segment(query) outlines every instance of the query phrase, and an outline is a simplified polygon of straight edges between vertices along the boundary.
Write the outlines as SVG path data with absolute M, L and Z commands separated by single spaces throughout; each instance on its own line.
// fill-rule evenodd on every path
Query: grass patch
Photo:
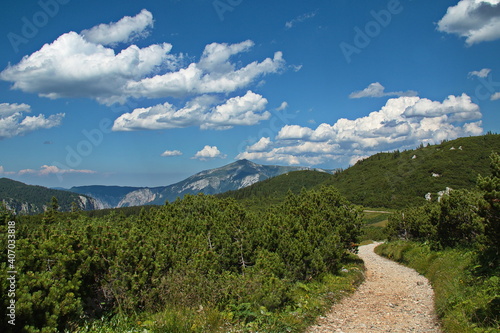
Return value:
M 385 228 L 388 222 L 388 217 L 390 214 L 385 211 L 378 212 L 377 209 L 370 209 L 363 210 L 363 221 L 362 234 L 360 238 L 361 245 L 368 244 L 365 242 L 376 241 L 381 241 L 387 239 L 387 236 L 385 232 Z
M 366 210 L 362 213 L 364 214 L 363 220 L 365 225 L 376 225 L 381 227 L 385 227 L 388 220 L 388 218 L 389 214 L 385 212 L 378 212 L 371 210 Z
M 432 251 L 429 245 L 419 243 L 398 241 L 379 245 L 374 252 L 404 264 L 418 271 L 429 279 L 435 291 L 435 303 L 437 315 L 441 320 L 443 331 L 453 333 L 485 333 L 500 332 L 500 281 L 498 268 L 483 268 L 479 263 L 478 254 L 472 250 L 456 249 L 449 249 L 442 251 Z

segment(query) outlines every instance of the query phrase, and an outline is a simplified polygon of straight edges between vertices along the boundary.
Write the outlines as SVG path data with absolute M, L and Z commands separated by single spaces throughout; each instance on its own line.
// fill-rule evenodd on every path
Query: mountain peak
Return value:
M 95 198 L 105 207 L 117 207 L 133 205 L 150 204 L 163 204 L 166 200 L 173 201 L 178 197 L 182 197 L 187 194 L 195 194 L 201 192 L 207 194 L 216 194 L 249 186 L 257 182 L 289 172 L 304 169 L 300 167 L 261 165 L 245 159 L 241 159 L 221 167 L 203 171 L 193 175 L 182 181 L 168 186 L 157 187 L 149 189 L 143 188 L 116 188 L 101 186 L 75 187 L 70 190 L 85 194 Z
M 246 159 L 241 159 L 239 160 L 238 160 L 228 165 L 234 164 L 239 165 L 255 165 L 257 164 Z

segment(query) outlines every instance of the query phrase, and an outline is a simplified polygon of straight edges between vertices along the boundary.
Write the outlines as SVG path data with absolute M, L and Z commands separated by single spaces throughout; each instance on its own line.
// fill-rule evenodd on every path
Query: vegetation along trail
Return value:
M 379 256 L 372 251 L 379 244 L 371 244 L 359 247 L 359 255 L 365 263 L 366 269 L 366 280 L 351 297 L 346 298 L 340 303 L 335 305 L 326 316 L 319 319 L 316 325 L 309 328 L 307 333 L 341 332 L 441 332 L 434 312 L 433 299 L 433 291 L 426 278 L 411 269 Z

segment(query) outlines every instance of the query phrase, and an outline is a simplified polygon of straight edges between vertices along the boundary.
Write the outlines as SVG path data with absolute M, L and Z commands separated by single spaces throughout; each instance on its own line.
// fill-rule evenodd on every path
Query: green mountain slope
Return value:
M 402 152 L 380 153 L 372 156 L 341 172 L 337 172 L 333 175 L 316 171 L 302 171 L 292 172 L 262 181 L 240 190 L 227 192 L 220 195 L 233 197 L 244 202 L 248 206 L 253 206 L 258 209 L 270 204 L 280 202 L 289 190 L 297 194 L 303 187 L 308 189 L 324 185 L 333 185 L 351 202 L 368 207 L 402 208 L 411 205 L 418 205 L 426 201 L 425 197 L 429 192 L 434 200 L 438 197 L 438 192 L 442 191 L 449 187 L 454 189 L 463 188 L 470 189 L 475 187 L 478 174 L 489 174 L 490 155 L 493 151 L 500 152 L 500 135 L 490 134 L 484 136 L 461 138 L 439 144 Z
M 305 170 L 301 171 L 294 171 L 264 180 L 247 187 L 238 190 L 226 192 L 218 195 L 222 197 L 231 197 L 241 201 L 245 206 L 259 209 L 269 205 L 281 202 L 286 196 L 289 191 L 298 194 L 303 189 L 310 189 L 318 186 L 332 180 L 333 175 L 329 173 L 311 170 Z
M 370 207 L 379 207 L 400 208 L 423 203 L 427 193 L 431 193 L 431 198 L 437 198 L 437 192 L 442 191 L 449 187 L 454 189 L 463 188 L 470 189 L 475 187 L 478 174 L 484 175 L 489 174 L 490 155 L 493 151 L 500 152 L 500 135 L 494 134 L 489 134 L 484 136 L 461 138 L 437 145 L 429 146 L 403 152 L 381 153 L 374 155 L 341 172 L 334 175 L 327 183 L 335 186 L 346 198 L 355 203 Z
M 81 195 L 66 191 L 51 189 L 40 186 L 29 185 L 6 178 L 0 178 L 0 202 L 5 203 L 7 207 L 17 213 L 26 214 L 35 214 L 44 212 L 44 207 L 51 201 L 52 197 L 56 197 L 61 211 L 70 211 L 73 203 L 76 203 L 81 210 L 91 210 L 96 208 L 95 200 L 87 196 Z

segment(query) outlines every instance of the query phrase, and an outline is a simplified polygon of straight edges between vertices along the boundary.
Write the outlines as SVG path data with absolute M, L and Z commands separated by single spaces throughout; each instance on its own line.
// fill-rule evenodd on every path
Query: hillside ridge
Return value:
M 461 188 L 468 189 L 475 189 L 478 175 L 484 175 L 489 174 L 490 156 L 492 152 L 500 152 L 500 134 L 488 134 L 481 136 L 460 138 L 435 145 L 421 146 L 413 150 L 378 153 L 358 162 L 353 166 L 341 172 L 336 173 L 328 184 L 335 186 L 349 201 L 368 207 L 400 208 L 424 203 L 427 197 L 436 200 L 439 192 L 444 191 L 448 188 L 457 189 Z
M 61 211 L 71 211 L 73 203 L 77 204 L 78 209 L 85 210 L 93 210 L 99 208 L 98 203 L 91 197 L 62 190 L 52 189 L 36 185 L 30 185 L 7 178 L 0 178 L 0 200 L 8 209 L 13 211 L 17 214 L 34 214 L 43 213 L 47 205 L 53 197 L 57 198 Z
M 493 151 L 500 152 L 500 135 L 494 134 L 488 134 L 482 136 L 462 138 L 443 142 L 436 145 L 421 146 L 415 149 L 403 151 L 381 152 L 359 161 L 354 165 L 344 170 L 338 171 L 331 174 L 290 172 L 252 185 L 246 188 L 221 194 L 242 200 L 248 205 L 260 206 L 283 200 L 288 192 L 298 193 L 303 188 L 307 189 L 325 185 L 334 187 L 351 202 L 367 207 L 401 208 L 425 203 L 426 198 L 435 200 L 448 188 L 457 189 L 461 188 L 472 189 L 476 187 L 476 181 L 479 174 L 485 175 L 489 173 L 490 155 Z

